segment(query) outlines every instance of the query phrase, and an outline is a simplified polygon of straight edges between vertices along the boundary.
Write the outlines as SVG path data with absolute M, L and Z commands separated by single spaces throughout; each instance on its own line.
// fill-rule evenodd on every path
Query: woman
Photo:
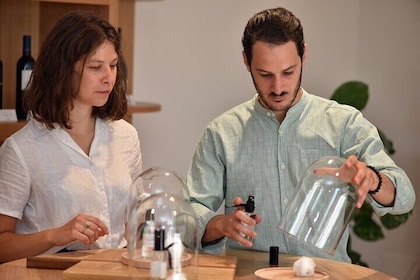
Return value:
M 125 233 L 127 198 L 130 185 L 141 172 L 141 156 L 139 139 L 135 128 L 122 119 L 127 111 L 126 80 L 122 71 L 122 58 L 119 38 L 117 32 L 108 22 L 93 14 L 78 12 L 71 12 L 60 19 L 46 37 L 35 65 L 30 86 L 25 94 L 24 104 L 32 118 L 27 125 L 4 142 L 0 149 L 0 262 L 46 253 L 53 253 L 62 250 L 75 250 L 101 248 L 120 248 L 126 246 Z

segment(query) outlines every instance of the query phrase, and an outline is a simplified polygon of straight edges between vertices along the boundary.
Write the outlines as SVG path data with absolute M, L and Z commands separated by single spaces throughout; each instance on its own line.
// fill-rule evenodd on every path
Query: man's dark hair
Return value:
M 242 39 L 243 48 L 249 65 L 251 64 L 252 56 L 252 48 L 256 41 L 260 41 L 272 44 L 280 45 L 291 41 L 295 42 L 299 56 L 303 58 L 304 51 L 305 47 L 304 44 L 303 28 L 299 19 L 294 16 L 291 12 L 284 8 L 278 7 L 279 8 L 267 9 L 256 14 L 251 18 L 250 18 L 245 28 Z

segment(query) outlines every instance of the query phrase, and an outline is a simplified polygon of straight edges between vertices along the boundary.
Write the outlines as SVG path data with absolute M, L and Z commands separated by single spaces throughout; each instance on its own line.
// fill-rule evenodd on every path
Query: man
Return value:
M 209 123 L 195 152 L 187 178 L 192 205 L 196 212 L 202 229 L 202 247 L 209 252 L 216 252 L 223 244 L 222 240 L 226 239 L 226 247 L 268 251 L 270 246 L 279 246 L 280 252 L 296 255 L 316 256 L 350 262 L 346 249 L 349 233 L 346 229 L 334 255 L 330 255 L 316 248 L 294 239 L 280 231 L 277 227 L 297 184 L 307 167 L 313 162 L 324 156 L 339 156 L 347 159 L 343 167 L 351 177 L 345 178 L 357 188 L 358 198 L 357 207 L 361 207 L 366 198 L 379 215 L 406 213 L 414 207 L 415 195 L 411 182 L 402 169 L 396 166 L 385 152 L 376 128 L 354 108 L 312 95 L 301 88 L 302 70 L 306 57 L 306 49 L 301 22 L 291 12 L 283 8 L 263 10 L 249 20 L 242 37 L 244 62 L 253 80 L 257 93 L 252 99 L 226 112 Z M 229 208 L 243 203 L 249 196 L 254 196 L 257 216 L 253 219 L 243 211 L 243 207 Z M 227 207 L 226 215 L 216 212 L 225 199 Z M 253 242 L 244 236 L 254 237 Z M 255 231 L 251 227 L 256 224 Z

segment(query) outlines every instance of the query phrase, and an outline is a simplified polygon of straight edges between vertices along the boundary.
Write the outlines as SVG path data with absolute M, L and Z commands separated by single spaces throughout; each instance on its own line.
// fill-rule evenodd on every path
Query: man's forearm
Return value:
M 393 206 L 395 199 L 396 193 L 396 189 L 394 185 L 390 179 L 384 174 L 380 172 L 382 179 L 382 185 L 380 189 L 377 193 L 373 194 L 372 195 L 373 198 L 379 203 L 384 206 Z M 376 173 L 371 176 L 376 177 Z M 375 178 L 375 182 L 379 181 L 379 180 Z

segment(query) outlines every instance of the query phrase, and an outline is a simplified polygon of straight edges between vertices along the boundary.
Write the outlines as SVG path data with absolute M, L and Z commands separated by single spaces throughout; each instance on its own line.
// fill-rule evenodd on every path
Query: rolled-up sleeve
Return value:
M 223 148 L 219 145 L 220 141 L 216 141 L 217 137 L 209 126 L 205 131 L 198 145 L 192 160 L 191 165 L 187 177 L 187 184 L 189 189 L 191 205 L 196 213 L 200 228 L 199 236 L 200 240 L 204 235 L 207 223 L 214 217 L 220 214 L 216 212 L 222 204 L 224 199 L 224 190 L 226 185 L 225 181 L 225 166 L 223 162 Z M 218 250 L 222 244 L 216 244 L 216 246 L 208 246 L 210 251 Z

